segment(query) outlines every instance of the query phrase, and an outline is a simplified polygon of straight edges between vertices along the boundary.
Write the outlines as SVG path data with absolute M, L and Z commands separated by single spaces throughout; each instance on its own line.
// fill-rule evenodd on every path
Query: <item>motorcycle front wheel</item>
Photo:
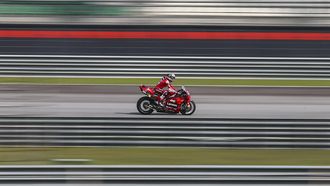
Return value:
M 181 111 L 180 111 L 182 115 L 191 115 L 195 112 L 196 108 L 196 105 L 194 101 L 191 101 L 190 103 L 190 107 L 186 107 L 185 109 L 181 109 Z
M 138 100 L 137 105 L 137 110 L 142 114 L 146 115 L 150 114 L 154 111 L 152 107 L 153 100 L 151 98 L 147 97 L 142 97 Z

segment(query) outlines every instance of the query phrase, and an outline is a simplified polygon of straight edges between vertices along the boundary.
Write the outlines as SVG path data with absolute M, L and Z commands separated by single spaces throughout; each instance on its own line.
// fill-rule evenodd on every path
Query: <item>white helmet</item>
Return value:
M 173 81 L 174 81 L 176 77 L 174 73 L 169 73 L 171 74 L 167 74 L 168 80 L 172 82 Z

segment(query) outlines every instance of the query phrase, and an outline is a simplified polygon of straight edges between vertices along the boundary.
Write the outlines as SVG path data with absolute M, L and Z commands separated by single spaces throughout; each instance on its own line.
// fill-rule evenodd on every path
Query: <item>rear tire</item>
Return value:
M 153 100 L 151 98 L 147 97 L 142 97 L 138 100 L 137 105 L 137 109 L 139 112 L 140 113 L 145 115 L 149 115 L 150 114 L 154 111 L 150 106 L 152 106 Z
M 192 115 L 196 110 L 196 105 L 194 101 L 191 101 L 190 103 L 190 107 L 180 111 L 182 115 Z

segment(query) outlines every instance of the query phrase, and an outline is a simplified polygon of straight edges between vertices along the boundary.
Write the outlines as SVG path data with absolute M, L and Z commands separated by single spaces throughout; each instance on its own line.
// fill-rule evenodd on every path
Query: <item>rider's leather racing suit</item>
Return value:
M 175 89 L 171 84 L 171 83 L 165 75 L 155 87 L 154 89 L 156 93 L 157 92 L 161 94 L 161 96 L 159 98 L 158 102 L 162 105 L 163 100 L 164 101 L 171 96 L 175 94 L 176 94 L 176 90 Z M 167 87 L 169 89 L 165 90 L 163 90 Z

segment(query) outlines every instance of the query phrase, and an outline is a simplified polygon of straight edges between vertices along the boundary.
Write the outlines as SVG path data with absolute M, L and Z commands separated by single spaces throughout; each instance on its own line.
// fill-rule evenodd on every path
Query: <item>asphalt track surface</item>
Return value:
M 0 54 L 13 54 L 17 55 L 30 54 L 39 55 L 43 54 L 56 55 L 129 55 L 152 56 L 205 56 L 256 57 L 330 57 L 330 41 L 289 41 L 281 40 L 277 41 L 237 40 L 185 40 L 163 39 L 0 39 Z
M 193 97 L 197 104 L 197 110 L 195 114 L 191 116 L 187 116 L 159 113 L 155 113 L 150 116 L 144 116 L 139 114 L 136 109 L 136 101 L 143 95 L 139 93 L 135 86 L 128 86 L 124 87 L 116 86 L 89 86 L 71 87 L 65 86 L 61 88 L 57 87 L 43 86 L 26 87 L 2 85 L 0 95 L 0 116 L 23 117 L 95 117 L 185 117 L 208 118 L 266 118 L 289 119 L 330 119 L 330 98 L 329 94 L 330 90 L 326 88 L 313 89 L 303 88 L 291 89 L 293 88 L 273 88 L 271 92 L 266 88 L 259 88 L 255 89 L 247 88 L 216 88 L 190 87 Z

